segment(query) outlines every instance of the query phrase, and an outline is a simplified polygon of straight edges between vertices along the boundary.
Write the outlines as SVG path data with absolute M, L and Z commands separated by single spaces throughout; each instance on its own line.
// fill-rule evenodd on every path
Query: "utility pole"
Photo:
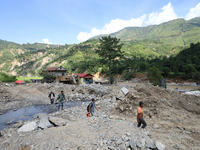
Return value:
M 23 57 L 23 74 L 24 84 L 25 86 L 25 68 L 24 67 L 25 63 L 25 59 Z

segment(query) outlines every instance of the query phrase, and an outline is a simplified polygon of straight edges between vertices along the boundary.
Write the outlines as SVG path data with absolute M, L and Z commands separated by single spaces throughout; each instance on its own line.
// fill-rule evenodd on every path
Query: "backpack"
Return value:
M 92 101 L 87 107 L 87 112 L 89 112 L 89 110 L 90 104 L 92 108 L 93 104 Z M 92 103 L 92 104 L 91 104 L 91 103 Z

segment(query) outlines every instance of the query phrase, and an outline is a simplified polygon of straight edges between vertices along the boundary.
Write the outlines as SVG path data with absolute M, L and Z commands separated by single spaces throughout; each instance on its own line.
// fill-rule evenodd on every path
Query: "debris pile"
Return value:
M 138 84 L 132 83 L 127 86 L 125 82 L 124 85 L 105 86 L 99 85 L 75 85 L 53 84 L 29 84 L 25 86 L 20 85 L 16 87 L 3 85 L 0 90 L 1 97 L 4 90 L 9 92 L 10 98 L 10 102 L 0 102 L 1 110 L 6 109 L 14 109 L 28 105 L 43 104 L 50 104 L 48 97 L 49 91 L 53 91 L 56 95 L 63 90 L 68 100 L 73 101 L 97 99 L 96 104 L 100 112 L 95 111 L 95 116 L 87 119 L 86 114 L 87 104 L 70 108 L 67 108 L 63 111 L 59 111 L 49 114 L 40 114 L 36 115 L 26 122 L 19 121 L 7 128 L 2 130 L 0 140 L 0 149 L 14 149 L 28 147 L 32 149 L 104 149 L 108 150 L 129 149 L 129 150 L 136 149 L 140 150 L 145 149 L 171 150 L 176 149 L 192 149 L 197 150 L 200 146 L 200 101 L 199 96 L 193 95 L 180 94 L 179 92 L 153 86 L 150 84 Z M 137 108 L 140 101 L 144 101 L 144 118 L 147 123 L 147 127 L 143 130 L 137 127 Z

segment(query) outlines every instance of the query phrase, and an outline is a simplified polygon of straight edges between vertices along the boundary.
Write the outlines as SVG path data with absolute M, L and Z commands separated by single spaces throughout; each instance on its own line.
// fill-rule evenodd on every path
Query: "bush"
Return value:
M 55 81 L 56 80 L 56 76 L 54 74 L 50 73 L 45 73 L 44 72 L 43 77 L 44 82 L 51 83 Z
M 163 78 L 160 71 L 159 70 L 159 69 L 154 66 L 150 68 L 149 68 L 147 76 L 148 76 L 149 80 L 154 86 L 159 85 L 159 79 L 163 79 Z
M 125 80 L 131 80 L 131 78 L 132 78 L 136 75 L 132 72 L 125 72 L 127 73 L 123 74 L 122 79 Z
M 107 74 L 108 72 L 108 67 L 107 69 L 106 65 L 102 65 L 104 66 L 100 69 L 100 75 Z
M 0 73 L 0 82 L 15 82 L 17 80 L 16 77 L 17 76 L 8 75 L 5 73 Z

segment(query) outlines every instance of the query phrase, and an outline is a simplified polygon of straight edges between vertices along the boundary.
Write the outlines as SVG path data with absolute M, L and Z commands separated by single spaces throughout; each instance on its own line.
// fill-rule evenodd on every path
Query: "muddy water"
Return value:
M 57 105 L 38 105 L 34 106 L 30 106 L 21 108 L 16 110 L 17 111 L 11 110 L 6 113 L 2 115 L 0 115 L 0 131 L 5 128 L 11 125 L 15 122 L 21 120 L 26 121 L 24 120 L 28 120 L 35 115 L 39 113 L 43 113 L 48 114 L 57 111 Z M 64 108 L 68 108 L 78 106 L 80 106 L 85 103 L 89 103 L 89 101 L 70 101 L 65 103 L 64 104 Z
M 198 89 L 198 87 L 196 86 L 185 86 L 171 85 L 167 85 L 167 89 L 176 89 L 176 88 L 189 91 Z

